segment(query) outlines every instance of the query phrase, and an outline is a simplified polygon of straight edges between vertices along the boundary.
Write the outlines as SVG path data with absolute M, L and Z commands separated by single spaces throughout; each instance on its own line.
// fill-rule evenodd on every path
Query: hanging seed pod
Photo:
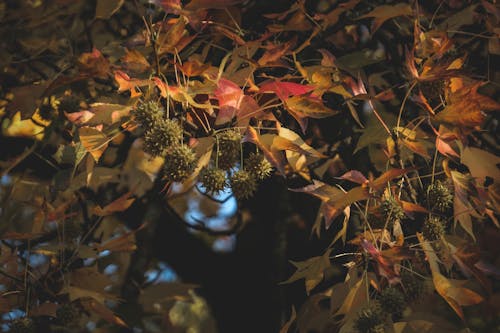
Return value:
M 265 155 L 259 154 L 251 153 L 247 159 L 245 159 L 244 166 L 245 164 L 245 169 L 249 171 L 257 180 L 262 180 L 270 176 L 272 172 L 272 166 L 269 162 L 264 156 Z
M 440 239 L 445 233 L 445 226 L 444 221 L 440 218 L 436 216 L 430 216 L 429 218 L 425 220 L 422 230 L 423 235 L 426 240 L 430 240 L 431 241 Z
M 217 163 L 218 167 L 224 170 L 228 170 L 234 167 L 240 158 L 241 136 L 239 132 L 235 130 L 227 130 L 217 134 L 216 139 L 218 144 Z
M 373 301 L 369 306 L 364 309 L 360 311 L 357 317 L 354 322 L 354 326 L 355 330 L 359 333 L 385 333 L 384 322 L 384 317 L 379 304 Z
M 168 119 L 167 120 L 161 119 L 151 126 L 149 130 L 146 131 L 144 135 L 144 151 L 149 154 L 153 156 L 161 156 L 165 154 L 167 150 L 170 146 L 179 144 L 182 138 L 183 131 L 179 124 L 176 121 Z
M 197 165 L 197 160 L 196 155 L 193 150 L 189 147 L 185 145 L 180 145 L 171 147 L 165 154 L 165 159 L 164 170 L 166 179 L 170 181 L 175 181 L 179 182 L 184 180 L 190 176 L 194 171 Z
M 232 175 L 230 181 L 231 188 L 234 195 L 237 199 L 246 199 L 252 196 L 257 189 L 257 185 L 256 180 L 252 174 L 245 170 L 239 170 Z
M 146 131 L 150 129 L 157 123 L 163 119 L 163 110 L 160 104 L 154 101 L 146 101 L 141 103 L 134 109 L 133 109 L 131 113 L 134 117 L 134 118 Z
M 199 179 L 203 186 L 207 191 L 209 193 L 213 194 L 217 194 L 225 189 L 227 185 L 226 173 L 224 170 L 217 168 L 204 168 L 200 173 Z
M 453 195 L 448 187 L 439 181 L 434 182 L 436 183 L 430 185 L 427 190 L 427 201 L 430 208 L 436 210 L 440 212 L 444 212 L 445 211 L 452 206 L 453 200 Z

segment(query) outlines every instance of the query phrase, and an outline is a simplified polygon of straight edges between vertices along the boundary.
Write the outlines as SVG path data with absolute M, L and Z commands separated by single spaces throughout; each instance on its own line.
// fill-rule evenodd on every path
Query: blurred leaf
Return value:
M 91 297 L 85 297 L 79 301 L 84 309 L 97 315 L 101 318 L 112 324 L 118 325 L 124 327 L 129 327 L 121 318 L 117 316 L 108 308 L 100 302 L 96 300 Z
M 392 18 L 400 16 L 408 16 L 413 14 L 413 11 L 410 5 L 405 3 L 399 3 L 395 5 L 384 5 L 378 6 L 370 12 L 366 14 L 359 17 L 358 19 L 362 19 L 372 17 L 374 18 L 371 29 L 371 33 L 374 34 L 380 27 L 386 21 Z
M 108 19 L 115 13 L 120 9 L 124 2 L 124 0 L 97 0 L 96 11 L 95 17 L 97 18 L 104 19 Z
M 102 208 L 99 206 L 95 207 L 94 212 L 95 214 L 99 216 L 103 216 L 110 215 L 117 212 L 121 212 L 129 208 L 135 200 L 135 198 L 130 198 L 130 197 L 132 193 L 128 192 L 123 195 L 109 204 Z

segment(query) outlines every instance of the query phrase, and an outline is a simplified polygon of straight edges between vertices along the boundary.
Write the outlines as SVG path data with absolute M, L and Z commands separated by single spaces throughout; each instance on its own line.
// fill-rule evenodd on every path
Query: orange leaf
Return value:
M 121 59 L 121 60 L 125 65 L 127 69 L 135 72 L 139 72 L 141 73 L 147 70 L 150 66 L 149 62 L 146 59 L 139 51 L 135 50 L 130 50 L 126 49 L 126 53 Z
M 95 128 L 89 127 L 83 127 L 78 130 L 80 141 L 85 149 L 90 153 L 96 162 L 98 161 L 106 149 L 109 141 L 107 136 L 103 133 Z
M 108 308 L 104 305 L 94 299 L 90 297 L 80 299 L 80 302 L 85 309 L 94 313 L 103 319 L 109 322 L 109 323 L 118 325 L 124 327 L 129 327 L 122 319 L 117 316 Z
M 78 58 L 78 62 L 80 69 L 80 71 L 86 74 L 91 76 L 95 76 L 101 78 L 107 78 L 110 73 L 110 63 L 102 54 L 98 49 L 94 48 L 92 52 L 84 53 Z
M 95 207 L 94 212 L 96 215 L 101 216 L 105 216 L 110 215 L 116 212 L 120 212 L 125 210 L 129 208 L 135 200 L 135 198 L 130 198 L 131 192 L 128 192 L 123 195 L 109 204 L 102 208 L 99 206 Z

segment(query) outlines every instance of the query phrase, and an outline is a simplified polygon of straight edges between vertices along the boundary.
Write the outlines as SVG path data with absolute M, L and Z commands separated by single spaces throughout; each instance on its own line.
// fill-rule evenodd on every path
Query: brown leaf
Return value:
M 305 279 L 305 283 L 306 289 L 307 294 L 323 280 L 324 275 L 324 271 L 331 266 L 329 257 L 332 249 L 328 249 L 322 256 L 313 257 L 301 262 L 291 262 L 297 269 L 291 277 L 285 281 L 280 283 L 283 284 L 290 283 L 301 279 Z
M 41 82 L 43 83 L 25 86 L 15 87 L 10 91 L 14 94 L 12 101 L 8 105 L 8 109 L 12 112 L 20 112 L 20 116 L 21 120 L 27 119 L 31 117 L 35 111 L 37 106 L 37 102 L 42 96 L 45 92 L 48 86 L 49 86 L 49 82 Z
M 430 266 L 433 279 L 434 286 L 436 290 L 448 303 L 461 319 L 465 321 L 463 311 L 461 307 L 471 305 L 477 304 L 483 301 L 483 297 L 471 290 L 463 287 L 462 286 L 465 281 L 449 280 L 443 275 L 440 272 L 437 255 L 429 243 L 423 238 L 422 234 L 418 233 L 416 234 L 425 253 Z
M 309 117 L 319 119 L 332 116 L 338 114 L 340 111 L 330 109 L 323 104 L 321 100 L 314 98 L 302 95 L 294 96 L 286 99 L 286 105 L 289 110 L 294 114 L 305 117 Z
M 106 149 L 108 145 L 109 140 L 107 136 L 103 133 L 95 128 L 89 127 L 83 127 L 78 130 L 80 141 L 85 149 L 90 153 L 96 162 L 98 161 Z
M 81 72 L 89 76 L 93 77 L 97 77 L 105 79 L 110 75 L 110 64 L 108 60 L 102 54 L 96 47 L 90 52 L 82 53 L 78 60 L 78 64 Z
M 81 305 L 88 311 L 95 313 L 96 315 L 112 324 L 118 325 L 124 327 L 129 327 L 121 318 L 117 316 L 108 308 L 100 302 L 96 300 L 91 297 L 86 297 L 80 300 Z
M 280 333 L 288 333 L 291 326 L 295 320 L 296 318 L 296 311 L 294 306 L 292 306 L 292 310 L 290 318 L 281 328 L 279 332 Z
M 500 158 L 498 156 L 477 148 L 471 147 L 465 147 L 461 153 L 461 163 L 465 164 L 469 169 L 473 177 L 477 178 L 481 184 L 483 183 L 486 177 L 489 177 L 496 181 L 500 181 L 500 168 L 499 170 Z
M 395 5 L 384 5 L 378 6 L 370 12 L 366 14 L 359 17 L 358 19 L 362 19 L 370 17 L 374 17 L 374 20 L 372 24 L 371 31 L 372 35 L 376 31 L 377 31 L 384 22 L 392 18 L 400 16 L 408 16 L 413 14 L 413 11 L 410 5 L 405 3 L 399 3 Z
M 130 197 L 132 193 L 128 192 L 123 195 L 109 204 L 102 208 L 99 206 L 95 207 L 94 212 L 96 215 L 101 216 L 105 216 L 110 215 L 117 212 L 121 212 L 129 208 L 135 200 L 135 198 L 130 198 Z
M 500 110 L 500 104 L 489 97 L 480 94 L 476 91 L 482 83 L 478 83 L 473 85 L 464 87 L 454 92 L 448 97 L 449 102 L 444 109 L 434 117 L 434 120 L 440 123 L 447 123 L 462 128 L 472 128 L 481 125 L 485 118 L 483 111 L 489 111 Z
M 99 19 L 108 19 L 115 13 L 120 9 L 124 2 L 124 0 L 98 0 L 97 3 L 96 8 L 96 12 L 95 17 Z
M 143 55 L 143 54 L 136 50 L 130 50 L 126 49 L 126 53 L 125 54 L 122 58 L 121 60 L 125 65 L 126 68 L 131 71 L 136 72 L 142 73 L 143 72 L 150 68 L 150 64 L 149 63 Z

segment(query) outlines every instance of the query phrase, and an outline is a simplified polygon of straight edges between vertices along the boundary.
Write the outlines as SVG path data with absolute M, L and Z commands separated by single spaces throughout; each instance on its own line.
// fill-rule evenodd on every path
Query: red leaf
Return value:
M 367 182 L 367 180 L 365 176 L 359 171 L 355 170 L 352 170 L 345 173 L 345 174 L 339 177 L 336 177 L 336 178 L 348 180 L 359 184 L 363 184 Z
M 367 240 L 364 237 L 361 241 L 361 245 L 365 251 L 369 253 L 372 258 L 377 262 L 377 267 L 380 275 L 386 277 L 390 284 L 400 283 L 399 273 L 397 270 L 395 265 L 396 263 L 384 256 L 382 254 L 372 243 Z
M 304 85 L 292 82 L 270 81 L 263 83 L 260 87 L 260 92 L 272 92 L 276 94 L 281 100 L 285 100 L 289 97 L 292 96 L 305 94 L 315 89 L 315 87 L 311 85 Z

